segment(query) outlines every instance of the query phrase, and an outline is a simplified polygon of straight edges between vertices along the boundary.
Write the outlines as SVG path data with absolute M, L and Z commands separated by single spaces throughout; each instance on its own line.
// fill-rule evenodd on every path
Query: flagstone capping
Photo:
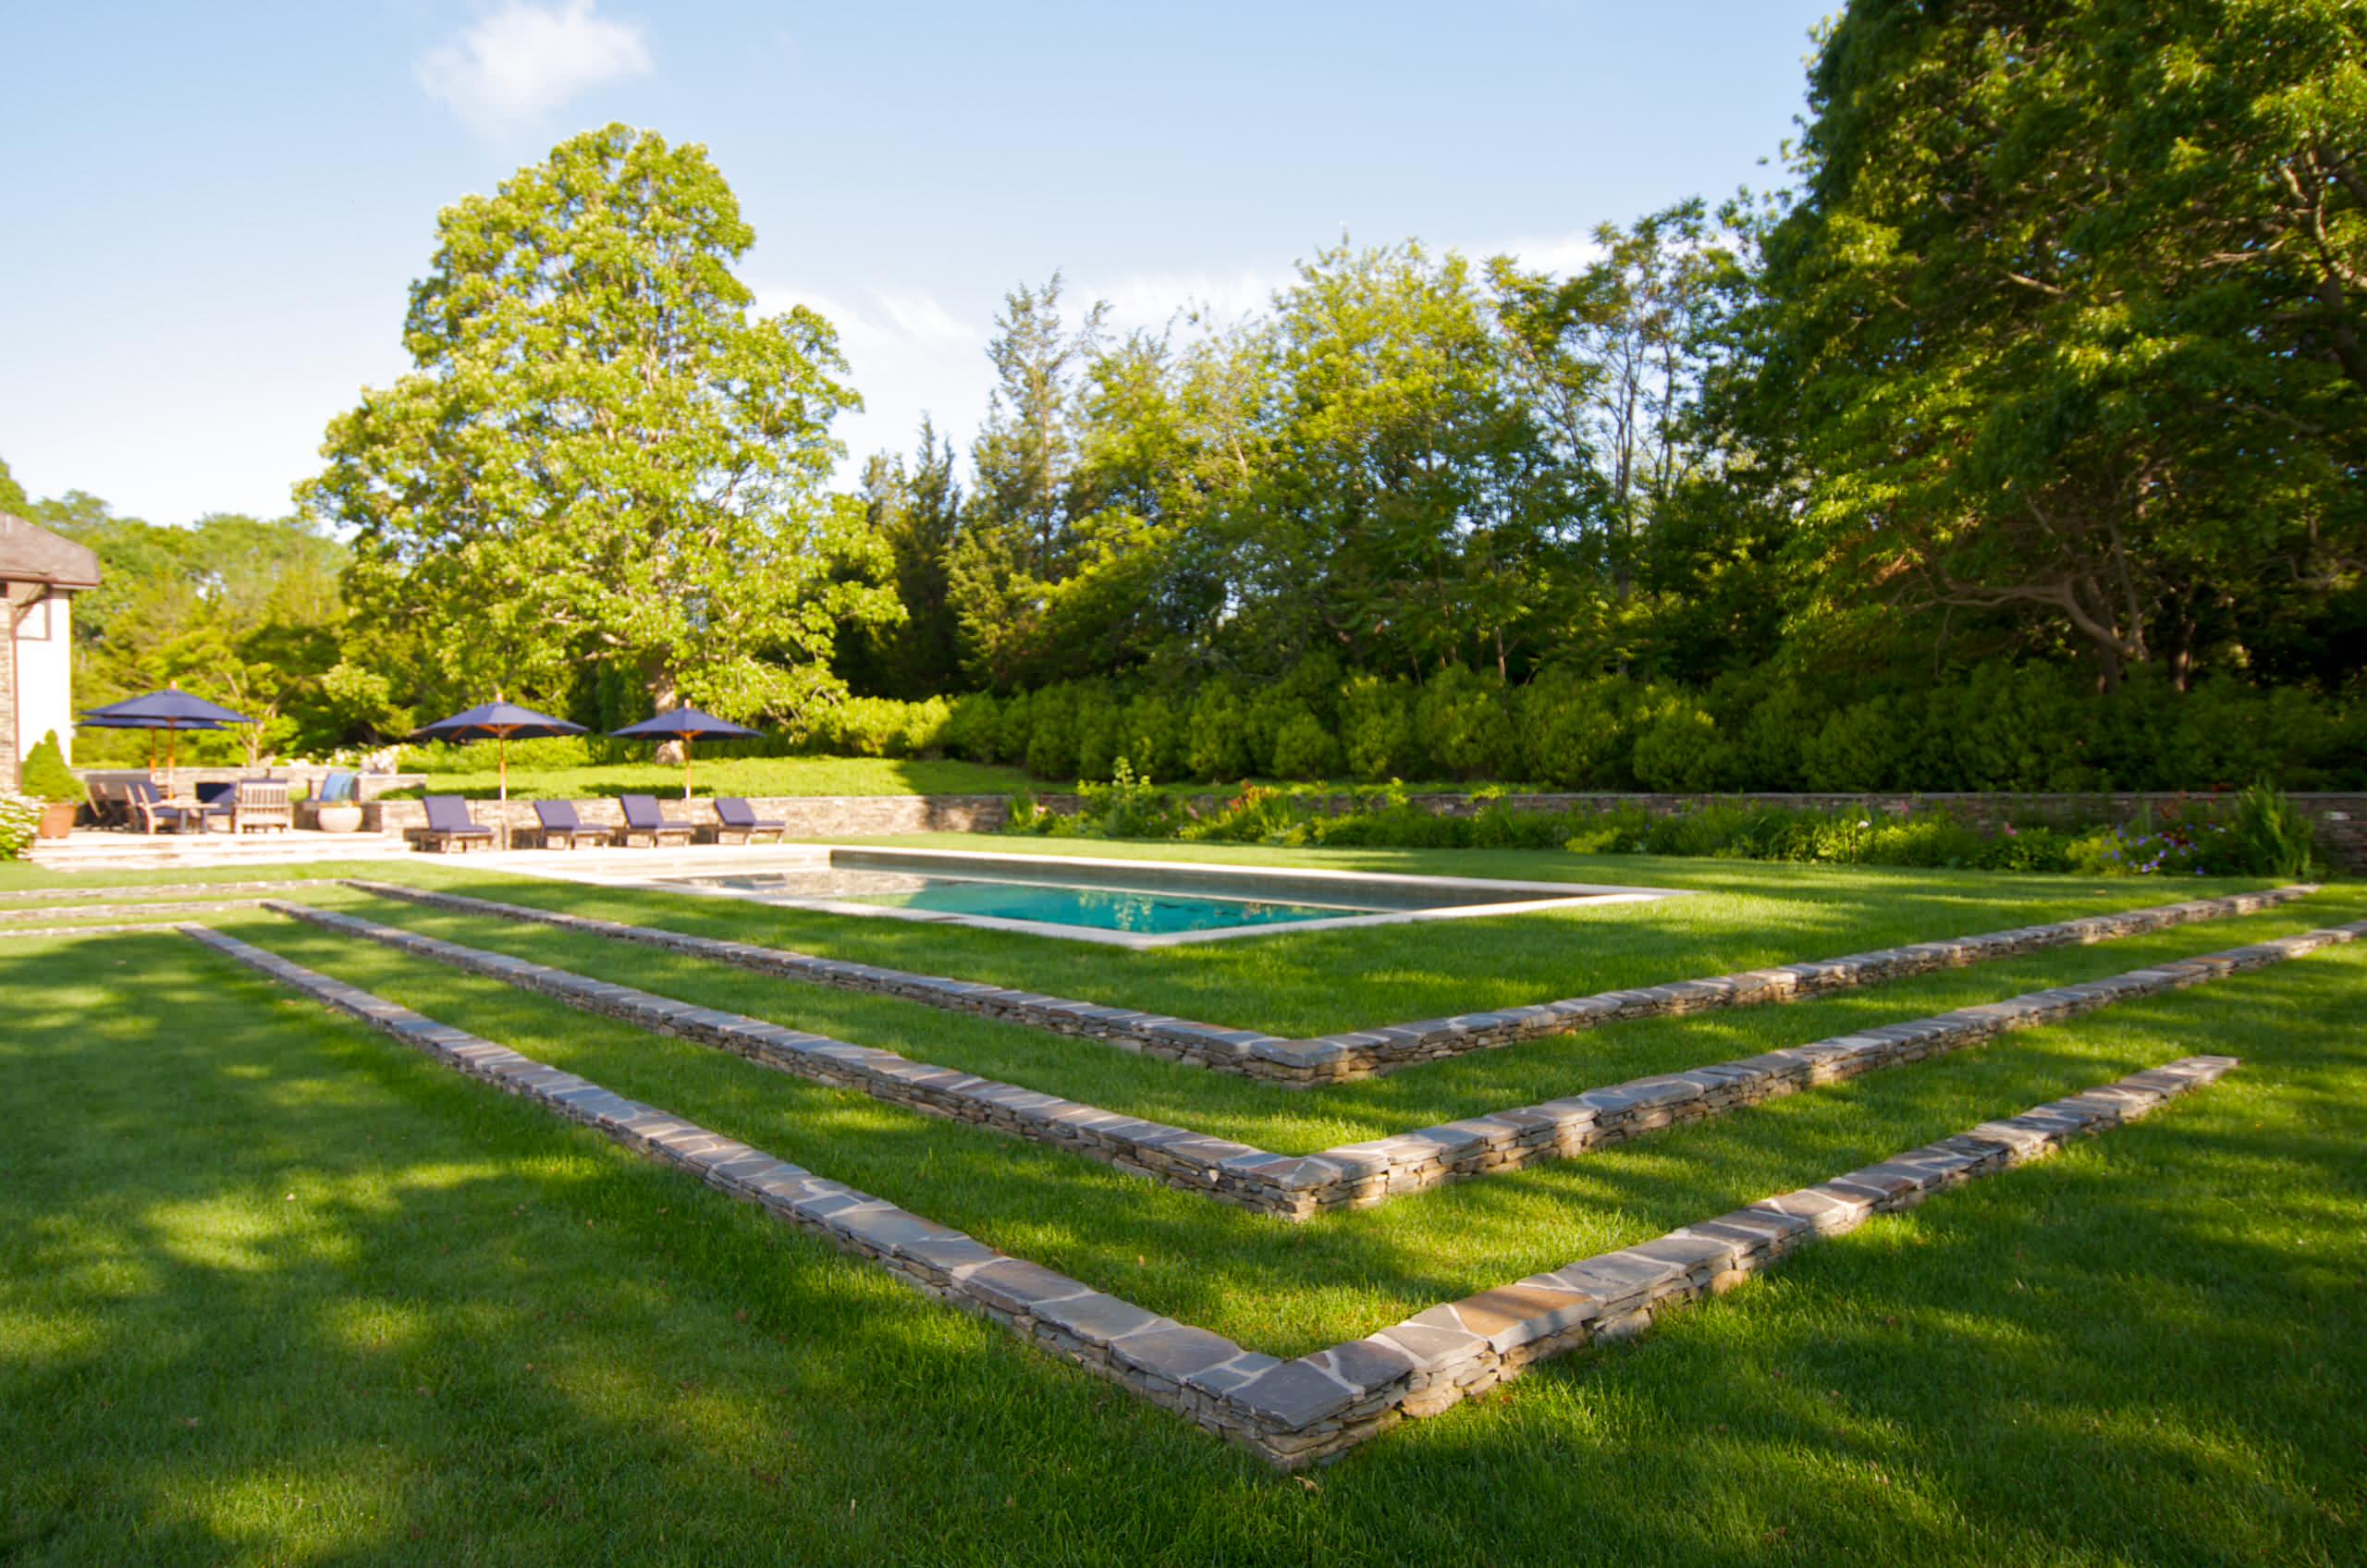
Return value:
M 266 900 L 261 894 L 241 898 L 174 900 L 157 902 L 105 903 L 60 907 L 0 908 L 0 934 L 9 925 L 27 921 L 88 917 L 178 916 L 190 913 L 214 913 L 261 906 Z
M 2367 921 L 2318 930 L 1667 1074 L 1651 1075 L 1538 1104 L 1293 1157 L 723 1011 L 700 1006 L 314 906 L 267 900 L 264 907 L 341 935 L 362 937 L 660 1033 L 713 1046 L 776 1069 L 1079 1154 L 1192 1193 L 1297 1222 L 1331 1208 L 1366 1207 L 1451 1182 L 1570 1158 L 1686 1121 L 1724 1114 L 1771 1098 L 1968 1047 L 2010 1031 L 2049 1024 L 2138 997 L 2160 994 L 2284 962 L 2367 936 Z
M 280 878 L 266 880 L 208 880 L 151 885 L 94 885 L 0 890 L 0 901 L 136 897 L 157 895 L 178 895 L 202 898 L 222 892 L 311 890 L 337 885 L 334 880 L 323 878 Z
M 1627 1020 L 1797 1000 L 1838 990 L 2063 947 L 2114 940 L 2198 922 L 2261 913 L 2317 892 L 2317 885 L 2301 884 L 1914 944 L 1819 961 L 1298 1039 L 1003 987 L 365 878 L 348 878 L 344 885 L 368 893 L 457 912 L 535 923 L 656 947 L 784 978 L 880 994 L 1093 1039 L 1147 1054 L 1294 1088 L 1362 1079 L 1435 1060 Z
M 1376 1333 L 1288 1361 L 1248 1350 L 1214 1332 L 1179 1323 L 786 1161 L 202 926 L 180 926 L 192 939 L 465 1072 L 545 1107 L 878 1264 L 925 1293 L 1000 1323 L 1019 1337 L 1239 1444 L 1282 1470 L 1327 1461 L 1408 1419 L 1435 1415 L 1553 1354 L 1637 1333 L 1668 1309 L 1734 1286 L 1810 1242 L 1854 1229 L 1877 1214 L 1910 1207 L 1941 1189 L 2052 1153 L 2067 1141 L 2136 1120 L 2169 1099 L 2213 1082 L 2238 1064 L 2226 1056 L 2187 1057 L 1655 1239 L 1426 1310 Z
M 172 931 L 183 928 L 188 924 L 184 917 L 178 916 L 154 920 L 105 922 L 79 925 L 24 926 L 0 924 L 0 940 L 14 938 L 52 938 L 156 931 Z M 72 914 L 72 911 L 51 911 L 51 916 Z

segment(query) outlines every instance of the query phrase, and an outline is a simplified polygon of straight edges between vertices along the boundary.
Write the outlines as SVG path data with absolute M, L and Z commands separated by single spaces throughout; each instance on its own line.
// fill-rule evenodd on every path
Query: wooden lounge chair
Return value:
M 126 786 L 125 801 L 129 824 L 151 837 L 161 828 L 177 832 L 193 825 L 202 827 L 202 818 L 194 808 L 176 805 L 167 802 L 153 782 L 136 779 Z
M 234 835 L 242 835 L 249 830 L 267 828 L 284 832 L 293 828 L 293 810 L 289 795 L 289 785 L 286 780 L 247 779 L 235 784 L 229 803 L 230 827 Z
M 625 826 L 618 831 L 617 841 L 629 846 L 636 837 L 646 837 L 653 848 L 661 847 L 668 839 L 672 838 L 686 845 L 692 841 L 695 827 L 692 823 L 663 816 L 654 797 L 646 794 L 627 794 L 619 798 Z
M 476 823 L 466 802 L 459 796 L 428 796 L 423 802 L 428 819 L 425 827 L 410 829 L 408 835 L 419 848 L 448 851 L 456 844 L 465 849 L 479 846 L 497 847 L 497 836 L 494 829 Z
M 608 844 L 615 835 L 615 829 L 606 825 L 585 823 L 581 818 L 574 802 L 568 801 L 536 801 L 534 807 L 539 825 L 538 831 L 540 844 L 546 849 L 563 846 L 571 851 L 586 839 L 597 846 Z
M 713 802 L 717 820 L 714 832 L 717 843 L 732 841 L 735 834 L 739 842 L 753 843 L 757 835 L 768 833 L 777 842 L 784 838 L 787 825 L 781 820 L 757 817 L 749 802 L 743 798 L 717 796 Z
M 92 779 L 87 787 L 95 826 L 105 827 L 136 826 L 129 814 L 125 784 L 114 780 Z

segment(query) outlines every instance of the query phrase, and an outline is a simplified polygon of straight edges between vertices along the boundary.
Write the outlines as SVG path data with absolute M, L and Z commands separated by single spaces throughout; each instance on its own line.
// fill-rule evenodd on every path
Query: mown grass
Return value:
M 789 796 L 871 796 L 958 794 L 1006 795 L 1029 787 L 1028 776 L 1020 768 L 949 759 L 901 759 L 820 756 L 761 757 L 705 757 L 693 754 L 693 783 L 697 795 Z M 594 799 L 631 791 L 652 792 L 680 800 L 683 769 L 650 762 L 559 768 L 511 766 L 508 785 L 512 799 Z M 448 792 L 484 800 L 495 797 L 499 780 L 493 748 L 480 744 L 472 754 L 482 756 L 481 767 L 432 774 L 425 789 L 399 791 L 403 796 Z
M 1028 840 L 1020 851 L 1539 880 L 1634 884 L 1690 889 L 1686 898 L 1460 921 L 1293 933 L 1144 951 L 928 923 L 833 915 L 723 898 L 600 888 L 421 858 L 361 875 L 1008 986 L 1295 1036 L 1519 1004 L 1703 974 L 1721 973 L 2270 885 L 2265 879 L 2090 879 L 1985 873 L 1799 866 L 1644 856 L 1580 857 L 1557 851 L 1353 851 L 1129 843 L 1053 847 Z M 978 849 L 979 838 L 942 835 L 864 841 Z
M 2336 888 L 2275 911 L 1875 986 L 1809 1001 L 1621 1024 L 1418 1066 L 1380 1079 L 1295 1091 L 1085 1040 L 887 998 L 784 980 L 715 962 L 495 916 L 466 915 L 342 889 L 304 894 L 304 901 L 342 909 L 373 921 L 608 979 L 630 964 L 632 984 L 657 994 L 803 1028 L 1145 1118 L 1176 1123 L 1286 1153 L 1301 1153 L 1544 1100 L 1650 1073 L 1669 1072 L 2202 953 L 2367 916 L 2367 889 Z M 625 919 L 672 925 L 678 900 L 624 895 Z M 1478 923 L 1440 927 L 1439 937 L 1485 950 L 1488 930 Z M 1357 981 L 1343 974 L 1337 987 L 1353 993 Z
M 14 1561 L 1528 1562 L 2349 1562 L 2366 1550 L 2367 1048 L 2357 1030 L 2367 956 L 2352 949 L 2088 1018 L 1588 1158 L 1292 1230 L 982 1133 L 890 1110 L 327 935 L 259 917 L 222 925 L 1143 1301 L 1280 1351 L 1657 1230 L 2145 1064 L 2207 1049 L 2249 1060 L 2224 1085 L 2043 1166 L 1977 1184 L 1797 1259 L 1770 1280 L 1673 1318 L 1636 1345 L 1561 1361 L 1498 1395 L 1395 1434 L 1301 1485 L 735 1204 L 288 996 L 175 936 L 0 944 L 0 1101 L 15 1132 L 0 1150 L 0 1556 Z

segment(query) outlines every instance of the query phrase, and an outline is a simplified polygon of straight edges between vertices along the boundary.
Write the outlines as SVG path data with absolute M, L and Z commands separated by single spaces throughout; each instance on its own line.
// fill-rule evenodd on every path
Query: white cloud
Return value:
M 591 88 L 648 73 L 654 66 L 639 26 L 595 16 L 595 0 L 562 0 L 555 6 L 513 0 L 423 56 L 415 68 L 422 89 L 480 129 L 488 129 L 535 117 Z
M 769 315 L 801 304 L 819 313 L 837 328 L 852 385 L 865 398 L 865 409 L 838 421 L 836 434 L 850 454 L 840 478 L 851 481 L 866 456 L 883 449 L 910 454 L 918 423 L 924 411 L 964 451 L 984 415 L 994 374 L 984 352 L 985 326 L 967 325 L 923 289 L 871 289 L 860 300 L 832 297 L 793 287 L 758 288 L 754 309 Z
M 1602 256 L 1603 249 L 1588 231 L 1553 236 L 1531 237 L 1478 249 L 1471 253 L 1477 258 L 1510 253 L 1523 267 L 1566 276 L 1578 272 Z
M 1146 274 L 1122 277 L 1107 288 L 1079 288 L 1074 296 L 1079 301 L 1102 300 L 1109 302 L 1109 325 L 1121 333 L 1139 327 L 1156 330 L 1165 327 L 1181 311 L 1193 310 L 1211 325 L 1221 326 L 1268 310 L 1273 294 L 1295 281 L 1295 270 L 1245 267 L 1229 273 Z

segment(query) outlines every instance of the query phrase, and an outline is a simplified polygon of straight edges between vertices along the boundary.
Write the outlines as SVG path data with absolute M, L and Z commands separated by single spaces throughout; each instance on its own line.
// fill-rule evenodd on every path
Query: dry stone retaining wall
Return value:
M 2112 940 L 2196 922 L 2260 913 L 2317 891 L 2311 884 L 2195 900 L 1872 951 L 1817 962 L 1295 1040 L 1131 1009 L 1098 1004 L 399 885 L 356 879 L 347 885 L 377 895 L 463 913 L 487 914 L 649 945 L 788 978 L 879 994 L 1031 1025 L 1294 1088 L 1372 1077 L 1413 1065 L 1614 1023 L 1734 1006 L 1792 1001 L 1837 990 L 2062 947 Z
M 926 832 L 996 832 L 1008 817 L 1008 801 L 1000 795 L 948 795 L 944 796 L 750 797 L 756 816 L 784 822 L 788 838 L 860 837 Z M 363 831 L 399 833 L 425 826 L 425 808 L 419 800 L 383 800 L 363 803 Z M 504 801 L 472 800 L 468 806 L 483 826 L 504 827 L 511 833 L 540 828 L 531 798 Z M 711 799 L 704 796 L 686 802 L 656 792 L 664 814 L 710 830 L 717 826 Z M 579 818 L 593 826 L 622 827 L 621 806 L 614 797 L 574 801 Z
M 1192 1193 L 1297 1221 L 1328 1208 L 1368 1207 L 1446 1182 L 1568 1158 L 1686 1121 L 1719 1115 L 1810 1086 L 1964 1047 L 2012 1030 L 2048 1024 L 2137 997 L 2154 995 L 2283 962 L 2367 935 L 2367 922 L 2302 934 L 1671 1074 L 1638 1079 L 1555 1100 L 1301 1156 L 1282 1155 L 823 1036 L 313 907 L 273 901 L 265 907 L 340 934 L 360 937 L 658 1032 L 699 1041 L 762 1063 L 906 1107 L 1068 1149 Z
M 190 937 L 465 1072 L 536 1103 L 875 1262 L 924 1292 L 999 1322 L 1024 1339 L 1290 1469 L 1330 1459 L 1407 1419 L 1433 1415 L 1553 1354 L 1637 1332 L 1665 1310 L 1746 1280 L 1805 1243 L 1846 1231 L 1967 1180 L 2044 1156 L 2072 1138 L 2124 1124 L 2233 1069 L 2229 1057 L 2186 1058 L 1650 1241 L 1428 1310 L 1375 1334 L 1289 1361 L 1246 1350 L 1223 1336 L 1172 1320 L 660 1110 L 203 927 L 185 926 Z

